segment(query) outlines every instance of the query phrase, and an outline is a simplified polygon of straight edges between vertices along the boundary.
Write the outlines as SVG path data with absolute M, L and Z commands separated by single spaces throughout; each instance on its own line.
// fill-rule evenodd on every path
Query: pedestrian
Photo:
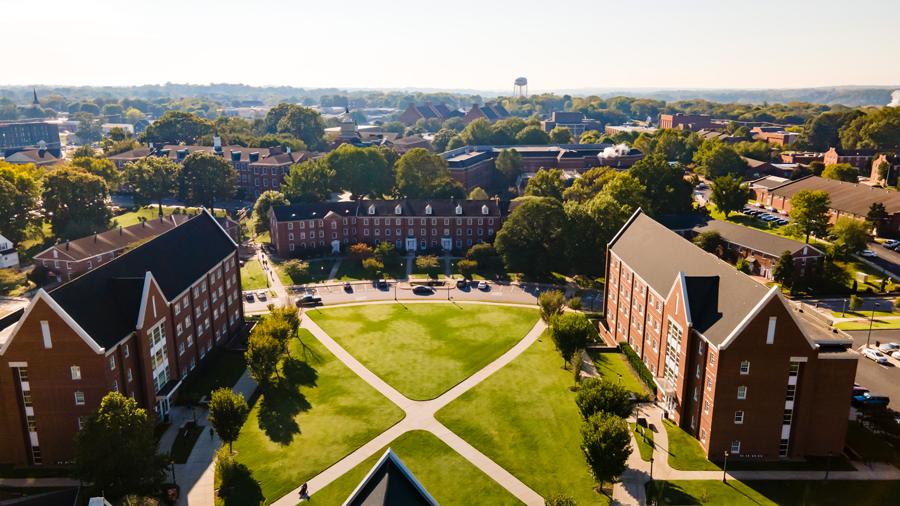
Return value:
M 310 494 L 309 496 L 308 489 L 308 484 L 309 483 L 305 482 L 301 485 L 299 492 L 299 500 L 302 501 L 311 501 Z
M 211 425 L 209 429 L 210 440 L 212 440 L 214 435 L 214 429 Z

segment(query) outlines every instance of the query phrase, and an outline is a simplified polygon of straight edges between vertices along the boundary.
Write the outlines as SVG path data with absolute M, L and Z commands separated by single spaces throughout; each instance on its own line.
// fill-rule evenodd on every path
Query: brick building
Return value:
M 166 416 L 184 378 L 212 349 L 225 343 L 242 326 L 243 316 L 237 246 L 211 215 L 204 212 L 96 269 L 48 292 L 41 289 L 23 311 L 0 323 L 0 462 L 21 465 L 56 465 L 70 462 L 74 455 L 74 437 L 84 418 L 96 410 L 103 396 L 113 390 L 134 398 L 143 407 L 161 419 Z
M 346 250 L 346 246 L 361 242 L 371 244 L 386 242 L 394 244 L 398 250 L 417 251 L 440 249 L 462 251 L 479 242 L 492 242 L 506 215 L 508 203 L 493 200 L 415 199 L 394 200 L 366 200 L 351 202 L 326 202 L 272 207 L 269 213 L 271 240 L 279 256 L 284 258 L 300 256 L 307 252 L 326 250 L 336 252 Z
M 501 104 L 493 102 L 489 102 L 484 105 L 473 104 L 469 111 L 466 112 L 463 118 L 466 125 L 478 119 L 484 119 L 491 123 L 511 117 L 509 113 Z
M 127 227 L 120 227 L 104 232 L 55 244 L 33 256 L 35 268 L 46 272 L 49 277 L 61 281 L 68 281 L 117 257 L 139 242 L 148 240 L 188 221 L 191 216 L 183 214 L 174 214 L 161 218 L 150 219 Z M 216 219 L 234 241 L 239 243 L 240 231 L 240 224 L 226 217 L 217 217 Z
M 874 183 L 886 186 L 895 186 L 898 181 L 898 175 L 900 175 L 900 155 L 883 154 L 876 155 L 871 164 L 871 169 L 869 173 L 869 179 Z M 880 175 L 879 170 L 883 163 L 886 167 L 886 173 L 884 178 Z
M 629 343 L 656 379 L 658 400 L 664 405 L 668 417 L 698 439 L 708 458 L 720 460 L 726 451 L 733 458 L 771 460 L 842 453 L 858 356 L 851 348 L 852 340 L 813 323 L 790 306 L 776 287 L 770 290 L 646 216 L 639 209 L 609 244 L 606 261 L 605 324 L 601 334 L 610 343 Z
M 399 117 L 398 121 L 408 126 L 412 126 L 420 119 L 436 119 L 442 122 L 453 117 L 461 117 L 464 115 L 459 111 L 450 109 L 443 103 L 435 104 L 427 100 L 423 105 L 410 104 Z
M 28 120 L 0 121 L 0 154 L 7 156 L 27 148 L 42 147 L 47 149 L 56 157 L 60 156 L 61 145 L 58 125 L 44 120 L 35 119 Z
M 846 163 L 860 170 L 861 173 L 867 173 L 872 160 L 875 156 L 877 152 L 871 149 L 849 150 L 844 150 L 833 147 L 823 154 L 823 161 L 826 166 L 841 163 Z
M 693 131 L 706 130 L 721 130 L 724 126 L 714 123 L 709 115 L 676 113 L 674 114 L 659 114 L 659 128 L 664 129 L 677 129 Z
M 798 141 L 800 136 L 798 133 L 785 131 L 781 126 L 757 126 L 750 129 L 754 140 L 758 140 L 766 142 L 770 144 L 781 146 L 788 146 Z
M 577 112 L 567 112 L 553 111 L 551 115 L 550 119 L 541 121 L 541 127 L 545 132 L 550 133 L 554 128 L 559 127 L 567 128 L 572 133 L 573 142 L 577 142 L 580 137 L 584 132 L 592 130 L 600 131 L 601 125 L 598 121 L 585 117 L 583 113 Z

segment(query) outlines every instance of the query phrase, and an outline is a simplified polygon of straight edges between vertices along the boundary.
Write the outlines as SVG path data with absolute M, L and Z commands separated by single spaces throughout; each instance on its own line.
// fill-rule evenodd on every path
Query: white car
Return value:
M 884 343 L 878 346 L 878 350 L 884 353 L 890 353 L 900 349 L 900 343 L 893 342 L 889 343 Z
M 895 359 L 900 360 L 900 351 L 893 351 L 895 352 L 891 353 L 891 357 Z
M 888 240 L 883 243 L 883 246 L 890 249 L 894 249 L 896 246 L 900 245 L 900 241 L 892 239 Z
M 877 254 L 873 251 L 868 249 L 864 249 L 866 250 L 863 250 L 859 253 L 861 256 L 870 258 L 877 257 Z
M 867 358 L 876 362 L 880 364 L 886 364 L 888 361 L 887 357 L 882 353 L 874 349 L 868 348 L 863 350 L 863 355 Z

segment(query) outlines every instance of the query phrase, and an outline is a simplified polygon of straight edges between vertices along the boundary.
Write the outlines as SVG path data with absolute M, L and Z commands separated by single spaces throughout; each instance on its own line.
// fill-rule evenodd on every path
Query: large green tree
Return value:
M 502 176 L 506 185 L 512 184 L 522 172 L 524 164 L 521 154 L 514 149 L 503 149 L 497 157 L 495 161 L 495 167 L 500 175 Z
M 810 235 L 824 236 L 828 228 L 829 218 L 830 198 L 828 193 L 820 190 L 815 191 L 803 190 L 791 197 L 791 210 L 789 214 L 793 221 L 791 226 L 796 232 L 805 236 L 805 242 L 808 243 Z
M 533 275 L 545 274 L 561 268 L 564 261 L 560 253 L 566 250 L 562 241 L 566 217 L 561 203 L 557 199 L 538 197 L 529 197 L 513 210 L 497 234 L 495 241 L 497 252 L 501 255 L 508 270 Z
M 40 171 L 33 165 L 15 165 L 0 161 L 0 234 L 14 242 L 19 242 L 25 238 L 30 229 L 40 224 L 41 219 L 39 213 L 41 190 L 41 180 Z
M 388 161 L 377 148 L 363 148 L 347 144 L 343 144 L 328 154 L 325 158 L 326 163 L 334 170 L 336 183 L 343 189 L 352 193 L 354 197 L 369 196 L 375 198 L 380 198 L 389 193 L 394 185 L 394 176 Z
M 596 276 L 602 275 L 607 244 L 624 224 L 633 210 L 628 206 L 620 203 L 606 193 L 601 193 L 583 202 L 569 201 L 565 203 L 566 223 L 564 233 L 565 257 L 570 270 L 575 273 Z
M 107 230 L 111 216 L 111 212 L 107 205 L 109 197 L 108 187 L 103 179 L 78 169 L 63 166 L 47 173 L 44 180 L 42 197 L 44 210 L 49 219 L 54 233 L 63 239 L 72 239 Z
M 841 129 L 863 114 L 861 111 L 855 109 L 846 111 L 829 111 L 810 118 L 805 125 L 803 138 L 810 148 L 823 152 L 832 147 L 841 147 L 841 141 L 839 133 Z
M 270 228 L 268 213 L 272 206 L 277 205 L 289 205 L 290 201 L 279 191 L 269 190 L 261 193 L 254 204 L 253 213 L 255 216 L 255 229 L 256 233 L 268 232 Z
M 222 440 L 228 443 L 230 453 L 232 450 L 232 444 L 237 438 L 249 412 L 248 404 L 242 395 L 233 391 L 229 388 L 219 388 L 211 392 L 210 398 L 208 419 Z
M 550 142 L 554 144 L 569 144 L 573 142 L 572 134 L 570 130 L 566 127 L 556 126 L 549 134 Z
M 570 187 L 565 190 L 563 195 L 566 200 L 571 200 L 579 202 L 584 202 L 591 199 L 596 196 L 615 175 L 617 172 L 612 167 L 594 167 L 582 173 L 580 177 L 575 180 Z
M 324 130 L 325 126 L 324 121 L 319 113 L 311 109 L 293 104 L 281 103 L 269 110 L 262 122 L 263 131 L 270 134 L 289 134 L 296 138 L 301 140 L 311 149 L 320 149 L 323 145 Z
M 859 252 L 866 248 L 867 244 L 870 239 L 869 232 L 870 228 L 865 222 L 846 217 L 840 217 L 832 227 L 831 234 L 836 238 L 833 242 L 837 252 L 843 256 L 848 256 Z
M 862 115 L 857 117 L 840 130 L 841 143 L 844 149 L 861 149 L 866 148 L 884 150 L 893 150 L 900 149 L 900 107 L 884 107 L 868 110 Z
M 631 453 L 631 436 L 628 424 L 625 420 L 617 416 L 600 412 L 593 415 L 586 420 L 581 428 L 582 438 L 582 450 L 594 477 L 602 488 L 603 483 L 611 481 L 623 473 L 626 468 L 628 457 Z
M 117 392 L 110 392 L 101 400 L 99 409 L 87 418 L 75 438 L 76 456 L 75 470 L 79 479 L 92 485 L 95 490 L 103 492 L 107 498 L 116 499 L 127 494 L 155 494 L 164 479 L 166 457 L 157 453 L 157 442 L 154 436 L 154 425 L 146 410 L 139 407 L 136 401 Z
M 713 178 L 731 174 L 739 176 L 743 175 L 747 167 L 746 163 L 731 146 L 719 141 L 714 141 L 706 140 L 694 154 L 693 160 L 697 165 L 700 172 L 708 177 Z
M 786 287 L 790 288 L 793 284 L 795 272 L 795 266 L 794 259 L 790 251 L 785 250 L 779 257 L 773 269 L 772 273 L 774 281 L 775 281 Z
M 247 348 L 244 355 L 247 363 L 247 368 L 251 375 L 264 389 L 271 386 L 273 380 L 272 376 L 276 373 L 283 350 L 282 345 L 268 330 L 265 326 L 257 325 L 248 338 Z
M 221 157 L 205 151 L 196 151 L 185 158 L 177 178 L 179 198 L 189 205 L 203 205 L 212 210 L 216 201 L 230 198 L 235 194 L 238 176 L 237 172 L 232 165 Z
M 586 378 L 579 386 L 575 401 L 582 415 L 586 419 L 597 413 L 605 413 L 624 418 L 631 416 L 634 406 L 631 392 L 619 383 L 613 382 L 605 378 Z
M 440 155 L 434 154 L 422 148 L 415 148 L 402 155 L 395 165 L 394 169 L 397 189 L 401 195 L 410 198 L 422 198 L 434 196 L 439 183 L 443 180 L 450 179 L 450 173 L 446 161 Z
M 747 185 L 743 184 L 741 178 L 731 175 L 726 175 L 714 179 L 711 186 L 710 200 L 724 215 L 727 220 L 731 213 L 739 211 L 746 205 L 750 198 L 752 192 Z
M 72 166 L 83 170 L 91 174 L 101 177 L 106 182 L 108 187 L 112 190 L 116 190 L 122 179 L 122 173 L 111 160 L 105 158 L 83 157 L 76 157 L 71 162 Z
M 490 122 L 483 118 L 479 118 L 471 122 L 462 130 L 458 136 L 464 145 L 485 145 L 493 143 L 493 132 Z
M 866 220 L 881 233 L 880 227 L 884 224 L 888 217 L 886 209 L 882 202 L 875 202 L 871 204 L 866 216 Z
M 582 312 L 564 312 L 553 317 L 550 323 L 551 337 L 557 349 L 564 361 L 564 366 L 570 363 L 577 353 L 585 348 L 588 342 L 596 337 L 597 332 L 593 325 Z
M 837 163 L 839 164 L 826 165 L 820 177 L 854 183 L 858 182 L 858 177 L 859 173 L 858 169 L 846 163 Z
M 547 197 L 562 201 L 565 185 L 562 176 L 562 171 L 558 169 L 545 169 L 541 168 L 534 176 L 529 179 L 524 192 L 526 196 Z
M 159 144 L 177 144 L 181 143 L 192 144 L 201 136 L 212 133 L 214 127 L 213 123 L 190 112 L 174 111 L 168 111 L 147 128 L 143 134 L 145 142 Z
M 125 166 L 124 174 L 126 182 L 132 189 L 136 205 L 143 205 L 155 202 L 158 206 L 159 217 L 163 217 L 162 199 L 173 197 L 175 193 L 176 183 L 180 167 L 175 161 L 165 157 L 150 156 L 130 163 Z
M 281 189 L 287 199 L 294 203 L 307 202 L 321 202 L 327 200 L 335 189 L 335 181 L 336 173 L 325 160 L 320 158 L 306 161 L 291 166 L 289 174 L 285 176 Z
M 515 141 L 519 144 L 528 145 L 544 145 L 550 143 L 550 136 L 540 126 L 534 125 L 526 127 L 517 133 Z
M 690 211 L 692 204 L 692 189 L 689 182 L 684 179 L 684 169 L 678 165 L 671 165 L 662 155 L 651 155 L 640 160 L 631 167 L 628 172 L 633 176 L 646 188 L 647 212 L 651 215 L 656 216 L 667 213 L 681 213 Z

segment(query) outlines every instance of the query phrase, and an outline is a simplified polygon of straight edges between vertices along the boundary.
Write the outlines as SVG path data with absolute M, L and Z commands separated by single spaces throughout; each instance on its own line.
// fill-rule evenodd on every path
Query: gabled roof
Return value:
M 151 273 L 167 300 L 171 300 L 186 290 L 198 279 L 236 250 L 236 245 L 219 224 L 208 212 L 204 212 L 109 262 L 49 292 L 50 297 L 102 347 L 111 348 L 135 329 L 147 271 Z
M 72 260 L 80 260 L 106 253 L 114 252 L 126 247 L 130 244 L 157 236 L 187 221 L 190 216 L 174 214 L 163 218 L 154 218 L 126 227 L 117 228 L 104 232 L 57 244 L 35 255 L 36 259 L 52 259 L 51 250 L 56 249 Z
M 786 250 L 793 254 L 806 248 L 822 254 L 817 248 L 799 241 L 728 222 L 712 219 L 706 216 L 697 214 L 684 214 L 682 215 L 668 215 L 660 217 L 660 222 L 671 230 L 680 231 L 690 230 L 696 233 L 701 233 L 707 231 L 714 231 L 719 233 L 725 241 L 764 253 L 774 257 L 780 256 Z
M 393 451 L 389 448 L 343 504 L 343 506 L 437 506 L 438 504 Z
M 876 202 L 882 202 L 888 214 L 900 213 L 900 192 L 860 184 L 841 181 L 814 176 L 808 176 L 788 182 L 773 188 L 768 192 L 776 195 L 791 198 L 800 191 L 805 190 L 815 191 L 819 190 L 826 191 L 830 197 L 832 209 L 860 216 L 866 216 L 871 205 Z

